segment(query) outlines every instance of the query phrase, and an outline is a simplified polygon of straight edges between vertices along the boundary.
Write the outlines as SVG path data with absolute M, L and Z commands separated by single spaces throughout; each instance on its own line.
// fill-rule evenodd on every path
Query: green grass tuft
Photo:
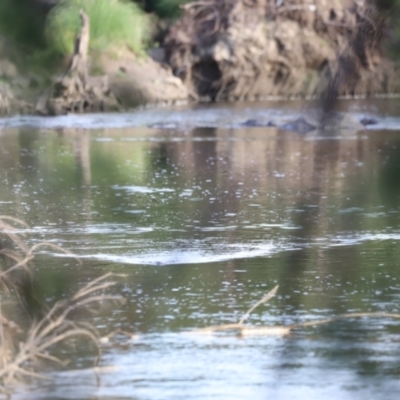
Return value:
M 59 53 L 65 55 L 71 54 L 73 50 L 74 40 L 76 35 L 80 30 L 79 10 L 81 9 L 89 15 L 90 19 L 90 49 L 97 51 L 106 51 L 120 48 L 126 45 L 130 47 L 136 54 L 143 54 L 144 50 L 144 45 L 148 36 L 149 30 L 149 23 L 143 11 L 135 4 L 127 1 L 119 0 L 61 0 L 61 2 L 49 13 L 46 26 L 46 34 L 49 41 L 49 46 Z

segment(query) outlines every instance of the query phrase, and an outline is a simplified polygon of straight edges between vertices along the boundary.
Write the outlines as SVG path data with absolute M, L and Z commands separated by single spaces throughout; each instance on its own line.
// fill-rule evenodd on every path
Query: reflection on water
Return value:
M 141 338 L 127 347 L 105 349 L 104 364 L 118 367 L 103 374 L 103 385 L 97 388 L 91 372 L 52 372 L 56 380 L 32 385 L 28 398 L 77 398 L 91 398 L 184 399 L 305 398 L 397 398 L 400 373 L 400 324 L 390 320 L 350 320 L 299 331 L 287 338 L 191 337 L 180 333 L 192 328 L 237 321 L 244 311 L 276 284 L 280 284 L 278 296 L 255 312 L 250 322 L 265 325 L 290 324 L 347 312 L 399 312 L 400 284 L 399 212 L 400 198 L 400 131 L 331 132 L 325 136 L 296 134 L 271 128 L 226 129 L 222 128 L 200 128 L 176 131 L 139 128 L 86 130 L 82 129 L 41 130 L 30 128 L 11 128 L 0 132 L 1 214 L 15 215 L 28 221 L 33 228 L 28 232 L 33 242 L 45 239 L 64 246 L 85 259 L 85 269 L 78 269 L 62 256 L 43 255 L 37 265 L 39 277 L 47 283 L 42 295 L 52 297 L 69 290 L 59 283 L 64 280 L 73 286 L 105 271 L 116 271 L 128 274 L 122 290 L 128 301 L 118 309 L 105 309 L 95 321 L 102 333 L 118 328 L 139 333 Z M 76 368 L 88 367 L 89 354 L 83 351 L 75 363 Z

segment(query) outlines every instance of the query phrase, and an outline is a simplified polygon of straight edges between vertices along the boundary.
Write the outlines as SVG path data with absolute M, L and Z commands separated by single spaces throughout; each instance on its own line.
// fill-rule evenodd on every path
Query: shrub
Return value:
M 82 10 L 89 15 L 91 28 L 90 31 L 90 48 L 99 51 L 114 49 L 126 45 L 130 47 L 135 53 L 139 54 L 143 52 L 144 44 L 148 34 L 148 22 L 143 12 L 137 4 L 121 0 L 62 0 L 59 4 L 51 10 L 47 18 L 46 29 L 46 35 L 49 40 L 49 44 L 53 49 L 62 54 L 70 54 L 73 50 L 74 39 L 80 28 L 79 10 Z
M 12 39 L 15 44 L 24 46 L 25 47 L 39 47 L 44 45 L 43 31 L 45 18 L 45 10 L 32 0 L 0 0 L 0 33 Z

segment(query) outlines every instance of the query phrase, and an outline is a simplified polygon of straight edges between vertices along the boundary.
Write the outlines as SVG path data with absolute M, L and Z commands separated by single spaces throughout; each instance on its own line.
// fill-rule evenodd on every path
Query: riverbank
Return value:
M 385 37 L 388 33 L 389 25 L 387 14 L 377 9 L 371 1 L 328 0 L 279 2 L 263 0 L 255 2 L 215 0 L 211 2 L 199 2 L 186 5 L 184 17 L 172 27 L 165 41 L 167 60 L 175 74 L 181 77 L 184 82 L 201 96 L 217 100 L 257 100 L 272 96 L 293 97 L 319 96 L 324 93 L 328 96 L 368 96 L 374 94 L 400 93 L 399 66 L 385 55 Z
M 387 16 L 374 8 L 368 0 L 357 2 L 349 0 L 320 0 L 312 2 L 300 0 L 278 6 L 275 2 L 265 0 L 249 3 L 242 1 L 210 0 L 205 2 L 194 2 L 183 6 L 183 16 L 168 28 L 159 47 L 151 49 L 147 55 L 138 56 L 127 49 L 116 52 L 91 53 L 89 60 L 89 74 L 96 76 L 104 76 L 107 80 L 107 87 L 114 100 L 112 110 L 105 107 L 104 111 L 126 110 L 148 104 L 173 104 L 192 101 L 255 101 L 276 98 L 298 98 L 323 97 L 327 100 L 338 97 L 360 97 L 393 95 L 400 93 L 400 65 L 386 56 L 384 39 L 387 28 Z M 9 60 L 4 45 L 0 52 L 0 114 L 46 114 L 48 110 L 43 106 L 45 99 L 49 97 L 53 82 L 65 72 L 65 67 L 51 77 L 41 77 L 20 72 L 15 64 Z
M 97 77 L 106 77 L 111 91 L 118 103 L 117 107 L 113 110 L 126 110 L 149 104 L 155 105 L 160 104 L 164 105 L 184 103 L 189 101 L 189 91 L 179 77 L 174 76 L 169 68 L 151 57 L 151 53 L 146 57 L 139 57 L 131 52 L 127 51 L 123 54 L 116 55 L 104 54 L 92 58 L 89 70 Z M 39 73 L 24 73 L 13 63 L 7 58 L 0 58 L 0 115 L 31 114 L 37 114 L 42 115 L 47 114 L 43 104 L 49 98 L 52 86 L 65 72 L 61 67 L 59 72 L 50 77 L 46 77 Z

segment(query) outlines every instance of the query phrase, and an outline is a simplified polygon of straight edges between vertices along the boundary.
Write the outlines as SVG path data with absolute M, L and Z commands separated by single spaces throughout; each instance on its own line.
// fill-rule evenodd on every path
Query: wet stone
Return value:
M 314 125 L 309 123 L 304 117 L 301 117 L 297 119 L 279 126 L 279 128 L 284 130 L 293 131 L 299 133 L 305 134 L 317 129 L 318 128 Z
M 376 119 L 367 117 L 365 117 L 361 119 L 360 122 L 362 125 L 367 126 L 374 125 L 378 124 L 378 121 Z
M 264 122 L 259 121 L 255 119 L 248 119 L 239 126 L 246 127 L 276 127 L 278 126 L 274 123 L 270 121 L 266 123 Z

